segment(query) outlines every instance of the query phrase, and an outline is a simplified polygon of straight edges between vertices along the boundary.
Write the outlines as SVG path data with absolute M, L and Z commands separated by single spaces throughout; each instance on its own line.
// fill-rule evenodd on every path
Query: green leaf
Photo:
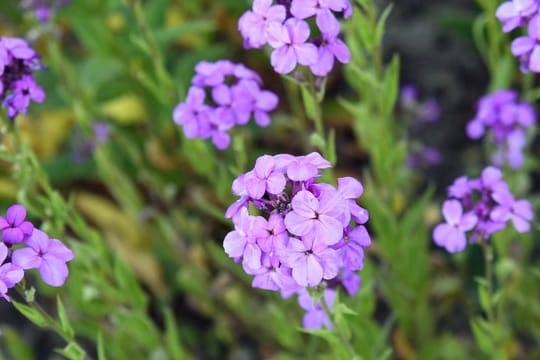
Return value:
M 24 316 L 31 321 L 36 325 L 40 327 L 45 327 L 48 323 L 45 317 L 36 309 L 18 302 L 14 300 L 12 300 L 12 302 L 16 309 Z
M 400 63 L 398 55 L 394 55 L 390 64 L 385 72 L 382 92 L 383 96 L 380 97 L 381 101 L 381 107 L 382 113 L 386 115 L 390 114 L 393 110 L 396 103 L 399 91 L 399 73 Z
M 61 297 L 57 297 L 57 309 L 58 315 L 63 332 L 71 339 L 74 335 L 74 331 L 71 325 L 64 306 L 60 298 Z
M 305 85 L 301 87 L 301 91 L 305 109 L 306 113 L 307 116 L 311 119 L 315 119 L 316 117 L 316 109 L 318 105 L 316 99 L 316 97 L 311 93 L 309 88 Z
M 384 10 L 379 19 L 376 26 L 374 39 L 375 43 L 378 47 L 382 42 L 382 38 L 384 34 L 386 22 L 392 10 L 393 6 L 393 4 L 389 4 Z
M 311 144 L 319 149 L 323 150 L 326 148 L 326 144 L 324 138 L 320 136 L 320 135 L 316 133 L 312 133 L 310 137 L 310 142 Z
M 98 360 L 105 360 L 107 359 L 104 345 L 103 341 L 103 337 L 101 332 L 98 332 L 97 341 L 97 354 Z
M 32 352 L 32 348 L 26 344 L 24 342 L 21 336 L 17 332 L 10 328 L 6 328 L 2 327 L 2 336 L 0 336 L 0 349 L 2 349 L 0 352 L 0 358 L 2 358 L 3 352 L 3 348 L 7 350 L 7 359 L 28 360 L 37 359 Z
M 491 300 L 489 297 L 487 290 L 485 286 L 480 285 L 479 287 L 478 285 L 478 293 L 479 303 L 482 309 L 487 312 L 490 309 L 491 305 Z
M 60 354 L 63 355 L 67 358 L 73 360 L 85 360 L 87 356 L 86 355 L 85 351 L 77 344 L 73 342 L 71 342 L 64 348 L 59 350 L 55 350 Z
M 471 321 L 471 326 L 476 342 L 481 350 L 487 354 L 491 354 L 493 350 L 493 346 L 491 338 L 490 329 L 490 325 L 482 319 L 475 319 Z
M 333 165 L 335 165 L 337 161 L 337 156 L 335 143 L 336 143 L 335 129 L 331 129 L 328 135 L 327 148 L 327 152 L 326 157 L 327 155 L 327 160 Z
M 171 359 L 176 360 L 180 360 L 187 359 L 188 357 L 181 345 L 180 338 L 176 322 L 173 314 L 170 309 L 166 309 L 164 314 L 165 320 L 165 330 L 166 328 L 165 336 L 165 340 L 166 348 Z

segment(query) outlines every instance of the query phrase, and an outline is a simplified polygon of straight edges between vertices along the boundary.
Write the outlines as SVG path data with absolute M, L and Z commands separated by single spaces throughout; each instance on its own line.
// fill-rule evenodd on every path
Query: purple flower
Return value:
M 502 191 L 493 194 L 493 198 L 499 205 L 494 208 L 490 215 L 493 220 L 503 222 L 511 220 L 515 229 L 520 233 L 524 233 L 530 231 L 530 226 L 529 222 L 534 218 L 534 215 L 531 204 L 525 200 L 516 200 L 510 192 L 506 191 Z
M 229 132 L 235 125 L 246 125 L 253 114 L 257 123 L 261 126 L 268 126 L 270 122 L 269 112 L 277 108 L 278 98 L 274 93 L 260 89 L 261 80 L 256 73 L 242 65 L 233 63 L 227 60 L 221 60 L 213 63 L 203 61 L 196 65 L 196 74 L 192 80 L 192 86 L 189 90 L 185 102 L 178 104 L 173 111 L 173 119 L 175 123 L 183 127 L 185 136 L 189 139 L 197 138 L 206 139 L 211 138 L 214 145 L 220 150 L 225 150 L 231 143 Z M 207 99 L 206 93 L 212 94 Z
M 323 169 L 331 167 L 331 164 L 319 154 L 314 152 L 305 156 L 297 157 L 293 159 L 288 163 L 287 170 L 287 174 L 288 178 L 294 181 L 306 181 L 310 180 L 314 178 L 318 175 L 319 169 Z
M 292 277 L 291 273 L 291 269 L 283 265 L 275 253 L 263 253 L 261 260 L 262 267 L 254 273 L 254 277 L 252 283 L 252 287 L 268 290 L 278 291 L 295 292 L 299 290 L 299 286 Z
M 303 327 L 306 329 L 319 329 L 324 326 L 329 329 L 332 329 L 332 323 L 323 308 L 320 301 L 315 304 L 314 300 L 306 289 L 299 292 L 298 299 L 299 304 L 306 312 L 303 318 Z M 336 293 L 334 289 L 325 289 L 323 295 L 327 305 L 331 310 L 335 302 Z
M 15 117 L 18 113 L 26 114 L 26 110 L 32 100 L 38 103 L 42 103 L 45 99 L 45 94 L 43 90 L 34 80 L 30 75 L 25 75 L 19 80 L 12 83 L 12 94 L 6 97 L 4 104 L 8 109 L 8 116 L 11 118 Z
M 271 62 L 276 72 L 283 74 L 289 73 L 299 64 L 308 66 L 314 64 L 318 59 L 318 54 L 316 46 L 306 42 L 310 34 L 309 25 L 304 21 L 292 18 L 283 23 L 283 25 L 275 22 L 268 25 L 268 43 L 275 49 L 271 55 Z
M 274 22 L 280 24 L 284 22 L 286 18 L 286 8 L 282 5 L 272 5 L 273 0 L 255 0 L 253 3 L 253 11 L 248 11 L 241 16 L 238 23 L 238 27 L 244 39 L 245 48 L 258 48 L 264 46 L 267 41 L 267 29 L 269 24 Z
M 361 283 L 361 279 L 355 271 L 352 271 L 345 269 L 341 273 L 339 278 L 342 284 L 349 296 L 355 296 L 359 291 Z
M 342 260 L 343 267 L 350 271 L 354 271 L 362 269 L 364 265 L 364 249 L 371 245 L 371 240 L 366 228 L 361 225 L 353 229 L 349 227 L 346 228 L 342 240 L 333 246 L 333 248 L 339 250 L 340 256 Z
M 503 180 L 501 171 L 497 168 L 490 166 L 483 170 L 480 178 L 468 180 L 465 176 L 456 179 L 448 191 L 450 199 L 443 203 L 443 213 L 446 223 L 440 224 L 434 229 L 433 236 L 434 241 L 437 245 L 445 247 L 450 252 L 455 252 L 463 250 L 467 242 L 466 232 L 471 231 L 470 241 L 485 241 L 493 234 L 506 228 L 506 221 L 511 220 L 518 233 L 530 231 L 530 222 L 534 215 L 530 203 L 525 200 L 515 200 L 509 189 L 508 184 Z
M 329 184 L 314 182 L 320 175 L 320 170 L 332 165 L 319 154 L 314 152 L 305 156 L 293 156 L 288 154 L 264 155 L 257 159 L 254 169 L 240 175 L 233 181 L 232 192 L 240 198 L 227 209 L 226 217 L 232 217 L 236 229 L 227 235 L 224 241 L 224 249 L 229 256 L 242 263 L 245 272 L 253 276 L 252 287 L 277 291 L 285 298 L 307 287 L 318 286 L 324 279 L 326 288 L 334 289 L 338 286 L 344 287 L 349 294 L 356 294 L 360 285 L 360 277 L 351 271 L 363 267 L 364 249 L 372 242 L 363 224 L 368 220 L 368 212 L 355 202 L 363 193 L 362 183 L 350 177 L 338 178 L 338 189 Z M 258 216 L 250 216 L 249 211 L 256 208 Z M 315 312 L 306 316 L 316 318 Z
M 279 255 L 282 262 L 292 269 L 292 277 L 301 287 L 316 286 L 324 279 L 333 279 L 338 273 L 338 260 L 337 253 L 334 249 L 330 248 L 322 241 L 311 241 L 308 237 L 302 241 L 296 238 L 290 238 L 288 246 L 279 251 Z
M 275 171 L 275 161 L 273 157 L 268 155 L 265 155 L 258 158 L 255 165 L 254 171 L 247 174 L 244 180 L 247 188 L 247 191 L 251 198 L 256 199 L 260 199 L 267 192 L 270 194 L 279 194 L 284 190 L 286 183 L 286 179 L 283 173 L 279 171 Z
M 24 275 L 23 270 L 16 266 L 11 263 L 4 263 L 8 255 L 8 248 L 2 243 L 0 243 L 0 297 L 3 297 L 6 301 L 10 301 L 10 298 L 7 294 L 9 288 L 11 288 L 21 281 Z
M 522 164 L 523 157 L 522 152 L 526 144 L 526 130 L 534 125 L 536 118 L 536 114 L 530 103 L 518 101 L 517 94 L 515 91 L 507 90 L 499 90 L 481 98 L 478 103 L 478 109 L 475 118 L 471 120 L 467 126 L 467 133 L 470 138 L 474 139 L 478 139 L 487 134 L 489 140 L 495 144 L 497 149 L 492 158 L 496 165 L 501 165 L 506 162 L 514 169 L 519 168 Z
M 315 242 L 320 242 L 328 246 L 335 244 L 343 237 L 343 225 L 338 219 L 343 210 L 344 204 L 335 202 L 337 195 L 326 192 L 318 199 L 310 192 L 304 190 L 297 193 L 291 201 L 292 211 L 287 214 L 285 218 L 285 224 L 288 230 L 294 235 L 312 237 Z
M 291 4 L 290 10 L 293 16 L 302 20 L 316 15 L 316 23 L 318 27 L 323 34 L 329 32 L 333 33 L 334 29 L 339 27 L 339 23 L 331 11 L 342 12 L 346 10 L 347 6 L 345 0 L 293 0 Z
M 185 102 L 177 105 L 174 110 L 173 117 L 175 123 L 183 126 L 184 134 L 189 140 L 197 137 L 208 138 L 210 134 L 210 121 L 208 112 L 209 108 L 204 105 L 205 95 L 204 91 L 200 88 L 196 87 L 191 87 L 189 91 Z
M 261 230 L 257 237 L 257 242 L 260 247 L 263 251 L 267 253 L 271 253 L 279 250 L 287 245 L 289 239 L 286 227 L 282 216 L 278 214 L 271 214 L 268 220 L 263 219 L 265 224 L 261 224 Z
M 310 66 L 311 71 L 318 76 L 326 76 L 332 69 L 334 65 L 334 59 L 337 58 L 342 63 L 346 63 L 350 62 L 351 56 L 350 52 L 346 44 L 340 39 L 338 37 L 340 30 L 339 22 L 334 28 L 330 27 L 327 31 L 322 33 L 322 41 L 318 48 L 318 61 Z
M 256 241 L 256 236 L 254 232 L 258 226 L 257 222 L 261 221 L 259 217 L 249 216 L 246 208 L 242 208 L 238 216 L 233 219 L 235 226 L 235 230 L 228 233 L 224 240 L 223 246 L 227 255 L 233 258 L 242 258 L 244 263 L 249 269 L 258 270 L 261 266 L 261 250 Z
M 497 9 L 496 14 L 497 19 L 504 24 L 503 29 L 504 32 L 508 32 L 525 24 L 531 16 L 533 16 L 538 10 L 538 2 L 535 0 L 515 0 L 502 3 Z
M 26 9 L 33 10 L 38 21 L 42 23 L 47 23 L 51 18 L 61 7 L 66 6 L 72 1 L 70 0 L 22 0 L 21 7 Z
M 32 235 L 34 228 L 31 222 L 25 221 L 27 213 L 25 207 L 18 204 L 14 204 L 8 208 L 6 217 L 0 217 L 0 230 L 2 230 L 2 239 L 7 245 L 11 245 L 21 243 L 29 236 Z
M 471 230 L 477 222 L 477 219 L 475 215 L 470 213 L 464 214 L 460 202 L 456 200 L 446 200 L 443 205 L 443 215 L 446 222 L 436 226 L 433 233 L 433 237 L 436 244 L 442 247 L 445 247 L 448 252 L 457 252 L 462 251 L 465 247 L 467 242 L 465 232 Z
M 39 62 L 39 58 L 35 52 L 23 39 L 7 37 L 0 37 L 0 101 L 7 110 L 9 118 L 15 118 L 19 112 L 25 114 L 31 100 L 38 102 L 43 102 L 45 98 L 45 94 L 43 90 L 34 80 L 32 76 L 33 72 L 42 68 Z
M 74 257 L 73 252 L 57 239 L 51 239 L 43 232 L 35 228 L 33 232 L 29 238 L 25 240 L 26 247 L 15 250 L 12 255 L 12 263 L 17 266 L 23 269 L 39 269 L 40 274 L 44 282 L 51 286 L 59 286 L 63 285 L 68 275 L 68 269 L 66 262 L 71 261 Z

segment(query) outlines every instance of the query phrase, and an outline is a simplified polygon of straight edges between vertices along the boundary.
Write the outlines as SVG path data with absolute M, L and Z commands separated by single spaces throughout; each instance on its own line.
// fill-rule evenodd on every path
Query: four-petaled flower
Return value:
M 26 217 L 26 209 L 22 205 L 14 204 L 8 208 L 6 217 L 0 217 L 0 230 L 2 230 L 2 240 L 8 245 L 17 244 L 22 243 L 25 238 L 31 235 L 34 229 L 33 225 L 29 222 L 25 221 Z
M 436 244 L 442 247 L 445 247 L 448 252 L 458 252 L 463 250 L 467 243 L 465 233 L 473 228 L 477 222 L 477 217 L 472 213 L 463 214 L 463 210 L 460 202 L 456 200 L 448 200 L 444 202 L 442 210 L 444 218 L 446 222 L 436 226 L 434 230 L 433 237 Z
M 66 262 L 73 260 L 73 252 L 57 239 L 51 239 L 45 233 L 35 228 L 31 236 L 25 241 L 26 247 L 15 250 L 12 255 L 12 263 L 17 266 L 23 269 L 39 269 L 40 274 L 44 282 L 51 286 L 59 286 L 63 285 L 68 275 L 68 269 Z

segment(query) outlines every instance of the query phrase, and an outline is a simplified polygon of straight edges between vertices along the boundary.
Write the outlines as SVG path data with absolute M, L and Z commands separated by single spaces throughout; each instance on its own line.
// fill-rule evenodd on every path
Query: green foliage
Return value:
M 263 51 L 244 51 L 237 29 L 237 19 L 252 1 L 91 0 L 71 2 L 48 27 L 42 27 L 8 1 L 0 5 L 2 34 L 31 34 L 49 70 L 39 81 L 47 89 L 48 102 L 31 108 L 29 119 L 2 120 L 0 152 L 0 202 L 25 204 L 34 223 L 70 246 L 75 254 L 67 284 L 54 289 L 37 282 L 37 289 L 21 287 L 11 305 L 35 326 L 56 333 L 62 343 L 56 354 L 69 359 L 141 359 L 254 358 L 297 359 L 395 359 L 540 358 L 540 351 L 529 344 L 540 341 L 540 268 L 531 265 L 537 260 L 538 223 L 530 236 L 504 231 L 492 239 L 483 261 L 478 254 L 448 256 L 431 249 L 431 232 L 439 214 L 435 185 L 422 183 L 422 175 L 407 164 L 411 145 L 396 110 L 400 88 L 401 61 L 397 53 L 388 58 L 383 48 L 387 24 L 392 21 L 393 6 L 370 0 L 356 0 L 353 18 L 343 21 L 343 29 L 353 60 L 344 66 L 345 86 L 337 74 L 321 81 L 307 72 L 281 79 L 272 72 Z M 232 223 L 222 215 L 233 199 L 230 188 L 234 178 L 252 167 L 257 155 L 289 152 L 299 154 L 319 150 L 336 168 L 324 174 L 324 181 L 335 183 L 336 174 L 361 178 L 365 189 L 360 204 L 370 212 L 368 227 L 374 244 L 366 256 L 360 293 L 352 298 L 341 291 L 328 315 L 334 329 L 300 330 L 302 312 L 294 299 L 284 300 L 277 294 L 251 288 L 251 278 L 223 252 L 222 242 Z M 258 71 L 266 84 L 280 94 L 280 107 L 270 127 L 262 129 L 250 125 L 233 134 L 231 149 L 221 153 L 205 140 L 188 140 L 170 119 L 175 104 L 184 99 L 197 62 L 222 58 L 243 62 Z M 478 17 L 444 13 L 434 19 L 448 33 L 477 46 L 490 72 L 489 90 L 520 86 L 526 99 L 540 99 L 540 92 L 532 76 L 519 74 L 506 37 L 493 14 L 500 1 L 478 0 Z M 111 136 L 79 164 L 73 162 L 74 129 L 89 137 L 97 120 L 107 122 Z M 0 357 L 25 360 L 43 356 L 9 325 L 2 325 Z M 517 174 L 504 170 L 513 190 L 539 207 L 540 198 L 531 192 L 530 172 L 539 169 L 536 157 L 527 158 L 527 171 Z M 322 300 L 322 288 L 315 291 L 316 300 Z M 357 167 L 356 156 L 367 160 Z

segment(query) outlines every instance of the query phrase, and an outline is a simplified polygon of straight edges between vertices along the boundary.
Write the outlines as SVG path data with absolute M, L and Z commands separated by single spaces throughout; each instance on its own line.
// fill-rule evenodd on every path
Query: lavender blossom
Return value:
M 25 269 L 39 269 L 43 281 L 52 286 L 61 286 L 65 281 L 69 272 L 65 262 L 73 260 L 73 252 L 58 240 L 49 238 L 44 232 L 35 228 L 30 222 L 26 221 L 26 210 L 23 205 L 15 204 L 8 208 L 6 216 L 0 218 L 0 229 L 3 241 L 0 241 L 0 296 L 7 301 L 11 301 L 7 291 L 23 279 Z
M 530 203 L 526 200 L 515 200 L 502 176 L 500 170 L 494 167 L 486 167 L 480 177 L 475 179 L 469 179 L 462 177 L 455 180 L 448 190 L 449 199 L 444 202 L 442 211 L 446 221 L 436 226 L 433 233 L 433 239 L 435 243 L 450 252 L 458 252 L 463 250 L 469 242 L 488 240 L 492 234 L 504 230 L 508 220 L 512 221 L 514 228 L 521 233 L 530 231 L 530 223 L 534 216 Z
M 516 92 L 512 90 L 498 90 L 492 94 L 486 95 L 479 100 L 477 114 L 469 123 L 466 130 L 469 137 L 473 139 L 478 139 L 488 132 L 489 139 L 493 142 L 497 149 L 492 158 L 494 164 L 500 166 L 507 163 L 514 169 L 521 168 L 523 161 L 523 157 L 522 153 L 526 143 L 526 131 L 533 126 L 536 121 L 536 114 L 533 108 L 528 102 L 518 101 Z
M 281 74 L 287 74 L 293 71 L 299 65 L 308 66 L 313 73 L 318 76 L 326 76 L 332 70 L 336 58 L 342 63 L 348 63 L 350 59 L 350 52 L 347 46 L 339 37 L 341 26 L 335 14 L 340 14 L 345 18 L 351 17 L 353 8 L 349 0 L 295 0 L 289 1 L 255 0 L 253 4 L 253 9 L 249 10 L 240 17 L 238 27 L 243 38 L 245 48 L 261 48 L 267 44 L 274 49 L 270 59 L 275 71 Z M 314 24 L 315 28 L 311 30 L 307 22 L 310 18 L 315 18 Z M 321 36 L 311 36 L 317 33 Z
M 69 272 L 66 263 L 74 258 L 73 252 L 69 249 L 57 239 L 51 239 L 43 232 L 35 228 L 32 234 L 25 242 L 26 247 L 15 250 L 12 255 L 12 260 L 13 264 L 23 269 L 39 269 L 40 274 L 44 282 L 51 286 L 60 286 L 64 284 Z
M 368 212 L 355 202 L 363 193 L 363 185 L 352 177 L 338 178 L 338 189 L 329 184 L 314 182 L 320 175 L 320 170 L 332 165 L 319 154 L 314 152 L 305 156 L 293 156 L 288 154 L 264 155 L 258 158 L 253 169 L 235 179 L 232 186 L 233 193 L 240 197 L 226 212 L 226 217 L 233 219 L 235 229 L 226 236 L 223 245 L 226 253 L 237 262 L 242 262 L 245 272 L 254 276 L 252 286 L 281 292 L 284 297 L 307 287 L 317 287 L 323 282 L 332 289 L 341 284 L 351 294 L 356 293 L 361 282 L 354 272 L 363 268 L 364 250 L 372 244 L 365 225 L 369 216 Z M 258 210 L 258 215 L 249 215 L 250 204 Z
M 38 56 L 25 40 L 17 38 L 5 37 L 0 37 L 0 101 L 11 119 L 15 118 L 19 113 L 26 114 L 27 109 L 31 101 L 40 103 L 44 101 L 45 97 L 44 91 L 35 81 L 32 76 L 34 71 L 42 68 Z
M 229 132 L 235 125 L 246 125 L 252 117 L 259 126 L 268 126 L 270 122 L 269 112 L 274 110 L 278 104 L 278 97 L 272 92 L 260 88 L 261 80 L 256 73 L 242 65 L 233 63 L 227 60 L 222 60 L 214 63 L 202 61 L 195 67 L 196 73 L 192 80 L 192 85 L 184 102 L 177 105 L 173 112 L 173 119 L 176 124 L 182 126 L 186 138 L 191 139 L 197 138 L 206 139 L 212 139 L 213 144 L 220 150 L 226 149 L 230 144 L 230 137 Z
M 42 23 L 46 23 L 50 21 L 50 20 L 59 9 L 70 4 L 72 0 L 23 0 L 21 4 L 21 8 L 27 9 L 33 11 L 37 20 Z

